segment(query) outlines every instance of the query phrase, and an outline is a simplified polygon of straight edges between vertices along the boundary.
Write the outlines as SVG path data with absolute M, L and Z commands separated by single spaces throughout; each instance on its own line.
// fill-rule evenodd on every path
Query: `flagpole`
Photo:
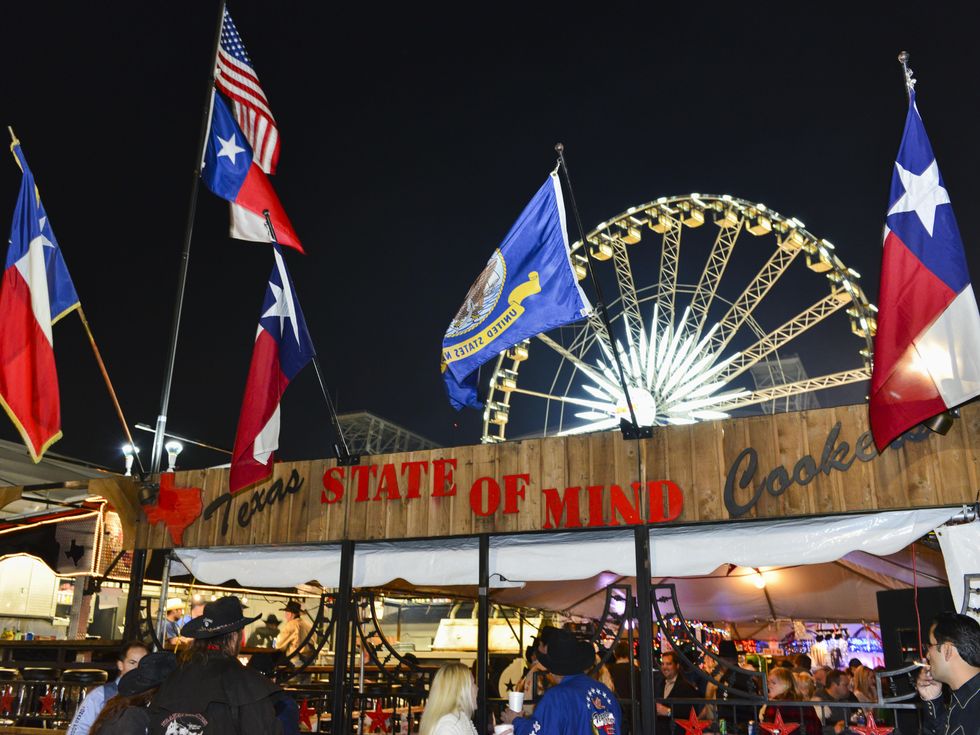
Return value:
M 79 303 L 78 314 L 90 343 L 98 366 L 123 429 L 125 435 L 130 445 L 135 446 L 134 442 L 117 396 L 91 329 L 83 309 Z M 145 473 L 138 452 L 133 452 L 141 474 Z
M 214 79 L 225 8 L 225 0 L 220 0 L 217 26 L 214 39 L 204 108 L 202 112 L 202 120 L 196 158 L 192 178 L 192 182 L 178 282 L 171 336 L 161 397 L 160 409 L 155 428 L 151 459 L 150 473 L 160 472 L 164 443 L 167 418 L 179 333 L 193 231 L 200 178 L 208 132 L 214 88 Z
M 555 146 L 561 166 L 564 170 L 573 212 L 586 258 L 588 269 L 597 297 L 595 307 L 599 314 L 610 342 L 610 350 L 613 354 L 633 427 L 628 431 L 622 426 L 623 436 L 628 439 L 649 438 L 652 434 L 651 427 L 640 427 L 629 392 L 622 362 L 613 338 L 611 325 L 605 305 L 600 284 L 596 276 L 590 251 L 581 220 L 575 197 L 568 166 L 564 156 L 564 145 L 559 142 Z
M 911 97 L 916 81 L 913 76 L 913 71 L 909 68 L 908 63 L 910 56 L 907 51 L 902 51 L 898 56 L 898 60 L 903 68 L 903 76 L 905 83 L 907 95 L 908 98 L 911 102 Z
M 314 349 L 312 361 L 322 394 L 328 407 L 328 412 L 341 446 L 339 447 L 335 443 L 333 448 L 340 465 L 348 465 L 358 462 L 360 457 L 352 456 L 344 436 L 334 404 L 325 385 L 318 358 Z M 263 213 L 271 240 L 279 245 L 269 210 L 265 209 Z
M 95 358 L 122 426 L 125 435 L 130 445 L 134 444 L 133 440 L 116 393 L 114 389 L 92 331 L 79 301 L 77 311 L 94 353 Z M 11 152 L 20 143 L 11 126 L 7 125 L 11 140 Z M 144 471 L 137 452 L 135 456 L 141 473 Z M 14 155 L 17 166 L 21 167 L 20 160 Z

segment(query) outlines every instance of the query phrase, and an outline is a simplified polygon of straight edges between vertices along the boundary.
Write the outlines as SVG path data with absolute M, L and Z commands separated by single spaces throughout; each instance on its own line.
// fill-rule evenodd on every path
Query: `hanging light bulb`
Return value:
M 764 575 L 762 571 L 757 568 L 755 570 L 756 574 L 753 579 L 753 583 L 757 589 L 764 589 L 766 586 L 766 580 Z

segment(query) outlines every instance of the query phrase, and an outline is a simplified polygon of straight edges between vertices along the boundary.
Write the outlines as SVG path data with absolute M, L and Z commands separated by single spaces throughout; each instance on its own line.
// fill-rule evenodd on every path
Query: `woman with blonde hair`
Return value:
M 772 705 L 763 707 L 760 712 L 760 722 L 769 723 L 775 722 L 778 716 L 784 723 L 796 723 L 800 726 L 799 735 L 821 735 L 822 729 L 820 720 L 813 706 Z M 804 699 L 797 688 L 795 679 L 792 671 L 784 667 L 775 667 L 768 672 L 767 679 L 768 695 L 770 700 L 775 701 L 781 700 L 798 702 Z
M 478 735 L 471 719 L 476 707 L 477 688 L 469 668 L 459 663 L 450 663 L 441 667 L 434 676 L 419 727 L 419 735 Z
M 860 702 L 870 703 L 877 702 L 878 698 L 876 688 L 876 684 L 874 672 L 866 666 L 862 665 L 854 668 L 853 681 L 853 692 L 856 699 Z

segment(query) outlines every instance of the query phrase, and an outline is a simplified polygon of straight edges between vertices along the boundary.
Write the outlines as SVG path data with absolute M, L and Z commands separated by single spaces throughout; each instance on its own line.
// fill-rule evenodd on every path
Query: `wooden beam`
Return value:
M 118 476 L 104 479 L 94 479 L 89 482 L 89 492 L 93 495 L 101 496 L 107 499 L 109 503 L 119 516 L 123 531 L 123 548 L 130 549 L 135 547 L 137 529 L 142 514 L 137 497 L 138 488 L 135 482 L 129 477 Z

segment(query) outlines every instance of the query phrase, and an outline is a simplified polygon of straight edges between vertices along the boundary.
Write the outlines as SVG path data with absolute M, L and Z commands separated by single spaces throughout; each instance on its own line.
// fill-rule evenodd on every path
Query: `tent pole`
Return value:
M 166 647 L 167 642 L 165 638 L 166 627 L 165 610 L 166 602 L 169 595 L 169 582 L 171 571 L 171 564 L 173 556 L 173 552 L 168 552 L 165 558 L 161 585 L 159 605 L 155 627 L 157 633 L 157 637 L 163 647 Z M 190 610 L 190 604 L 188 604 L 188 610 Z
M 487 699 L 489 694 L 488 671 L 488 640 L 489 618 L 489 535 L 482 533 L 479 537 L 479 596 L 477 680 L 479 693 L 477 710 L 475 714 L 477 733 L 487 733 L 488 713 Z
M 649 529 L 645 526 L 635 526 L 634 533 L 636 564 L 636 586 L 638 633 L 638 649 L 637 654 L 640 671 L 639 701 L 640 705 L 640 720 L 637 731 L 645 735 L 655 735 L 656 721 L 653 694 L 653 661 L 652 656 L 653 638 L 651 604 L 651 566 L 649 536 Z
M 332 714 L 332 732 L 340 734 L 348 733 L 346 704 L 349 691 L 347 684 L 347 657 L 352 606 L 352 587 L 354 552 L 354 541 L 346 540 L 341 543 L 341 556 L 338 592 L 332 613 L 334 617 L 334 669 L 332 679 L 333 691 Z

